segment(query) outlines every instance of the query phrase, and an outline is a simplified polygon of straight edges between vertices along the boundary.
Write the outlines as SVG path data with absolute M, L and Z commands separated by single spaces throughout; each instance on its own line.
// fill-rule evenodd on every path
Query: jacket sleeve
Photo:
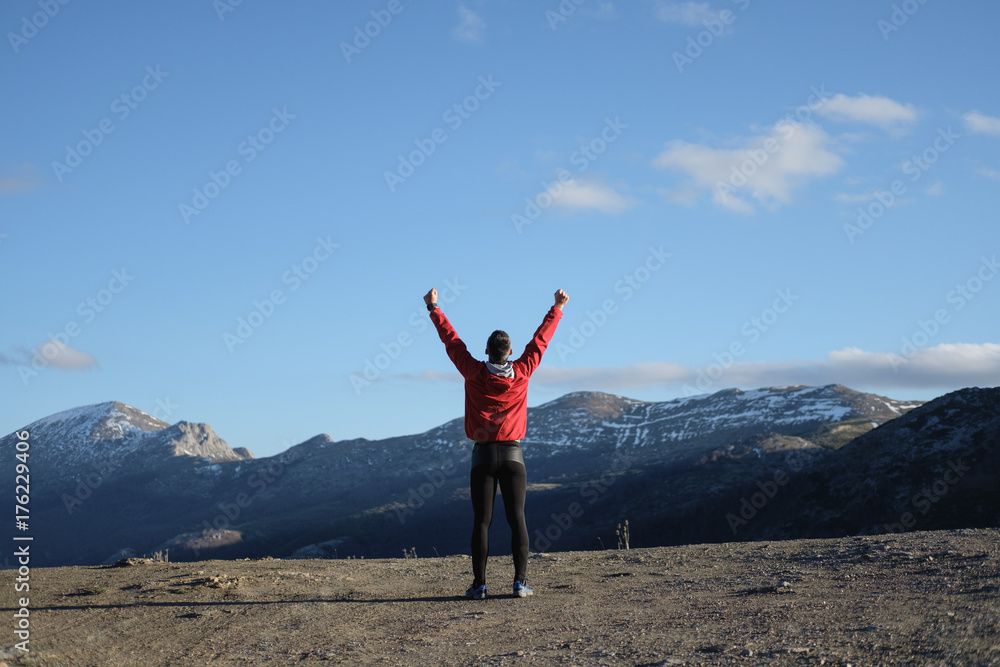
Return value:
M 552 305 L 546 315 L 517 362 L 524 365 L 526 375 L 530 376 L 538 366 L 562 316 L 562 310 Z
M 468 351 L 466 346 L 439 307 L 430 312 L 430 318 L 434 324 L 441 340 L 445 345 L 447 354 L 463 377 L 468 377 L 478 368 L 478 362 Z

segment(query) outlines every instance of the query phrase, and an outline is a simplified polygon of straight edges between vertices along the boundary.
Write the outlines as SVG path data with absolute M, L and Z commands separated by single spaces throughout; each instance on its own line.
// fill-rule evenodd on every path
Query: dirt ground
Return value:
M 700 545 L 620 551 L 570 552 L 532 555 L 529 574 L 536 595 L 521 600 L 510 597 L 510 556 L 490 559 L 490 599 L 475 602 L 462 597 L 472 577 L 469 557 L 368 560 L 258 560 L 136 564 L 125 567 L 84 567 L 33 569 L 30 575 L 30 654 L 13 650 L 16 603 L 12 570 L 4 571 L 2 619 L 6 626 L 0 660 L 9 665 L 67 666 L 352 664 L 403 665 L 1000 665 L 1000 529 L 911 533 L 846 539 Z

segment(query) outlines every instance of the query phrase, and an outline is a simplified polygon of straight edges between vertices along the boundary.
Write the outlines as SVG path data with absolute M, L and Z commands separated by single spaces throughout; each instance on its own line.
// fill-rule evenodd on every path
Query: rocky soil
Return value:
M 14 614 L 18 607 L 11 569 L 5 572 L 2 598 L 3 645 L 0 660 L 8 665 L 68 666 L 353 664 L 400 665 L 1000 665 L 1000 528 L 910 533 L 845 539 L 694 545 L 684 547 L 533 554 L 529 573 L 536 595 L 521 600 L 510 597 L 510 556 L 490 560 L 490 599 L 470 601 L 462 596 L 471 579 L 471 562 L 466 556 L 372 560 L 254 560 L 171 563 L 136 561 L 126 566 L 31 569 L 30 580 L 30 654 L 13 649 Z

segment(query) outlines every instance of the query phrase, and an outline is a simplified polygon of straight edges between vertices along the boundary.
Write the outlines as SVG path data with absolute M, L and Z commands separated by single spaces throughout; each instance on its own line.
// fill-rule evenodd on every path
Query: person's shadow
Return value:
M 268 605 L 291 605 L 303 603 L 358 604 L 422 602 L 453 602 L 466 601 L 478 603 L 483 602 L 470 600 L 462 594 L 452 596 L 432 596 L 389 598 L 333 598 L 254 601 L 225 600 L 219 601 L 140 601 L 123 604 L 90 605 L 86 604 L 68 605 L 52 605 L 40 607 L 32 607 L 32 610 L 48 611 L 98 609 L 121 609 L 139 607 L 214 607 Z M 17 608 L 5 608 L 0 608 L 0 613 L 17 612 Z

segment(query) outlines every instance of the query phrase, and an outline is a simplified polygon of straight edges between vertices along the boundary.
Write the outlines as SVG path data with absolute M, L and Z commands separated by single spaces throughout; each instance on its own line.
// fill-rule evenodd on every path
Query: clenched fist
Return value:
M 555 307 L 559 307 L 560 311 L 568 300 L 568 295 L 564 290 L 560 289 L 555 292 Z

